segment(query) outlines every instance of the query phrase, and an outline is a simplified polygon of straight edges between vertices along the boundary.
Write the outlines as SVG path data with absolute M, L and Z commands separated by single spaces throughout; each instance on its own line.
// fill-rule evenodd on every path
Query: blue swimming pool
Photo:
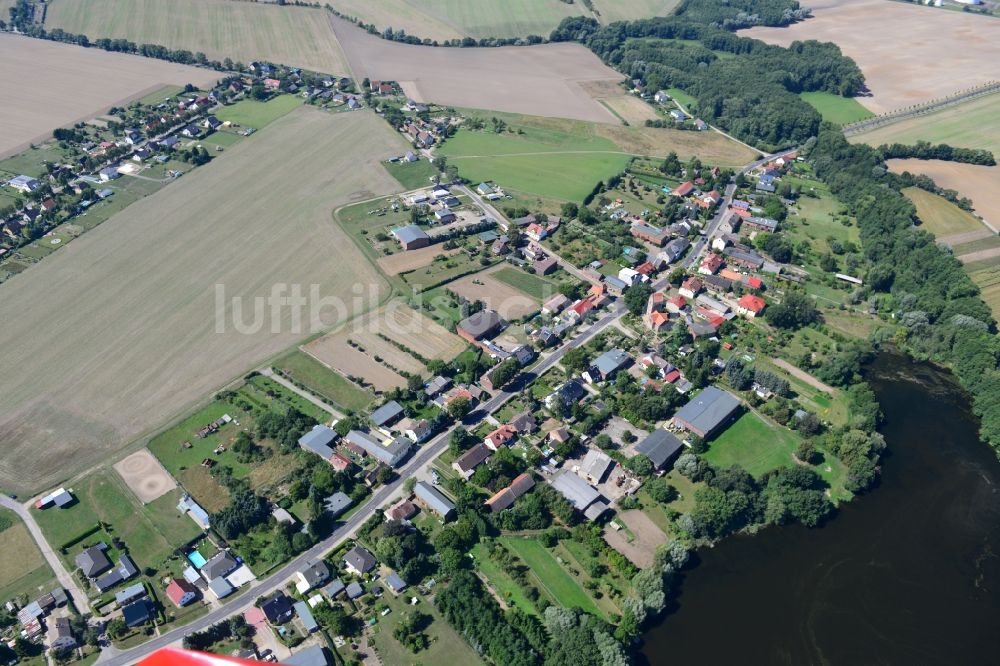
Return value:
M 198 569 L 202 568 L 206 564 L 206 560 L 203 556 L 199 551 L 195 550 L 188 554 L 187 557 L 194 567 Z

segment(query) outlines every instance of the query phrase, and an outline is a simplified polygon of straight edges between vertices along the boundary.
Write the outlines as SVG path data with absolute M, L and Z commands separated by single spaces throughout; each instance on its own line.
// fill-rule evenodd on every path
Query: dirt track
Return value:
M 591 52 L 580 44 L 560 43 L 518 47 L 479 48 L 439 48 L 391 42 L 370 34 L 345 20 L 333 17 L 334 30 L 356 78 L 397 80 L 409 96 L 419 100 L 443 104 L 545 116 L 570 118 L 616 124 L 617 119 L 581 88 L 581 82 L 606 80 L 617 82 L 624 76 L 606 66 Z
M 786 28 L 754 28 L 739 34 L 786 46 L 796 40 L 833 41 L 862 68 L 873 96 L 858 98 L 862 104 L 877 114 L 952 94 L 960 90 L 1000 78 L 1000 21 L 992 18 L 887 0 L 820 0 L 803 4 L 813 10 L 813 18 Z

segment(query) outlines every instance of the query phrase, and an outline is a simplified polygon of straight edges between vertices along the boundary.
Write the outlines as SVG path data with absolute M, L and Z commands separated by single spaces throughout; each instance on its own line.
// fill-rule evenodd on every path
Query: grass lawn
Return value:
M 552 554 L 538 540 L 513 537 L 501 537 L 500 541 L 520 557 L 529 568 L 539 588 L 548 594 L 561 606 L 571 608 L 579 608 L 603 617 L 604 613 L 598 607 L 587 593 L 559 563 Z
M 718 467 L 727 467 L 737 463 L 753 476 L 758 477 L 770 470 L 793 464 L 792 455 L 798 444 L 798 437 L 791 431 L 785 428 L 767 423 L 753 412 L 748 411 L 713 441 L 704 456 L 710 463 Z
M 494 562 L 490 558 L 486 548 L 483 544 L 479 543 L 471 550 L 475 560 L 475 568 L 488 579 L 489 584 L 500 597 L 504 600 L 508 607 L 516 607 L 530 615 L 538 615 L 538 611 L 534 605 L 524 594 L 521 587 L 503 570 Z
M 26 527 L 14 513 L 5 509 L 0 509 L 0 541 L 3 545 L 4 558 L 0 558 L 0 601 L 5 601 L 25 593 L 32 597 L 49 586 L 54 579 L 54 574 L 48 566 Z
M 273 365 L 287 375 L 291 380 L 302 384 L 309 390 L 335 405 L 351 411 L 362 411 L 372 402 L 372 396 L 336 372 L 331 370 L 309 355 L 295 348 L 295 350 L 277 359 Z
M 74 483 L 72 490 L 79 501 L 66 509 L 39 511 L 35 517 L 54 550 L 101 522 L 108 525 L 111 534 L 120 538 L 127 544 L 130 553 L 140 568 L 148 566 L 157 567 L 176 548 L 196 537 L 200 530 L 190 518 L 179 513 L 176 508 L 181 492 L 176 488 L 150 504 L 142 505 L 114 470 L 105 469 Z M 73 547 L 64 558 L 69 564 L 79 547 Z
M 171 100 L 185 90 L 182 86 L 174 85 L 168 85 L 146 95 L 138 100 L 142 105 L 155 105 L 168 100 Z
M 303 101 L 299 96 L 285 94 L 273 98 L 265 102 L 248 99 L 241 100 L 235 104 L 220 109 L 215 115 L 219 120 L 224 122 L 228 121 L 237 125 L 260 129 L 302 105 Z
M 37 178 L 46 173 L 45 162 L 55 163 L 67 161 L 72 152 L 60 148 L 55 141 L 43 143 L 0 161 L 0 172 L 5 172 L 14 175 L 26 175 Z M 8 190 L 8 193 L 13 193 L 13 190 Z
M 417 162 L 384 162 L 383 164 L 388 172 L 407 190 L 412 190 L 430 185 L 434 176 L 438 173 L 437 169 L 422 156 Z
M 228 147 L 237 143 L 243 138 L 242 135 L 231 131 L 215 131 L 198 142 L 210 149 L 214 146 Z
M 845 125 L 872 117 L 874 114 L 863 106 L 854 98 L 841 96 L 826 92 L 802 92 L 799 96 L 816 109 L 826 121 L 841 125 Z
M 521 291 L 536 299 L 542 300 L 556 293 L 556 286 L 553 282 L 538 276 L 513 267 L 507 267 L 491 273 L 492 277 Z
M 386 605 L 392 611 L 384 617 L 379 613 L 371 613 L 378 620 L 373 633 L 374 646 L 383 664 L 421 664 L 447 666 L 453 666 L 484 663 L 469 645 L 441 616 L 434 605 L 412 590 L 408 590 L 398 597 L 387 591 L 376 603 L 376 609 Z M 433 621 L 424 631 L 430 640 L 428 649 L 415 654 L 396 640 L 392 635 L 394 630 L 409 610 L 417 610 L 432 616 Z M 409 598 L 416 596 L 421 600 L 416 606 L 409 606 Z
M 671 97 L 682 105 L 686 109 L 690 112 L 694 108 L 697 106 L 697 101 L 694 97 L 683 91 L 677 88 L 668 88 L 667 92 Z
M 843 207 L 822 182 L 788 176 L 784 179 L 803 192 L 813 191 L 818 197 L 800 196 L 795 205 L 798 214 L 789 215 L 780 229 L 787 234 L 795 244 L 806 240 L 819 254 L 830 252 L 829 239 L 834 239 L 843 244 L 850 242 L 860 245 L 859 232 L 854 219 L 841 213 Z
M 499 259 L 490 259 L 490 263 L 483 265 L 480 261 L 480 257 L 470 257 L 464 251 L 441 259 L 433 261 L 430 265 L 408 272 L 399 275 L 406 284 L 424 291 L 428 290 L 470 273 L 482 271 L 499 262 Z
M 904 194 L 911 200 L 917 209 L 917 213 L 922 223 L 920 227 L 938 237 L 985 229 L 985 226 L 970 213 L 961 209 L 949 201 L 938 195 L 916 187 L 910 187 L 903 190 Z

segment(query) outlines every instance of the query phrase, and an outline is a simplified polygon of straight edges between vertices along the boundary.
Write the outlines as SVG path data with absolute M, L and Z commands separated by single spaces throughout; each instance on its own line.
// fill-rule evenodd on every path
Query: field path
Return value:
M 0 494 L 0 505 L 17 513 L 26 526 L 33 539 L 50 567 L 54 571 L 59 582 L 69 593 L 77 609 L 84 614 L 90 612 L 90 606 L 87 596 L 83 594 L 77 585 L 75 580 L 69 573 L 44 536 L 29 510 L 30 502 L 26 505 L 21 504 L 4 494 Z
M 260 369 L 260 373 L 265 376 L 295 393 L 339 419 L 343 419 L 347 416 L 328 403 L 322 400 L 310 393 L 301 389 L 283 377 L 274 372 L 272 368 L 270 366 Z
M 813 376 L 782 359 L 771 358 L 770 361 L 798 379 L 819 390 L 832 395 L 837 395 L 837 389 L 826 384 Z

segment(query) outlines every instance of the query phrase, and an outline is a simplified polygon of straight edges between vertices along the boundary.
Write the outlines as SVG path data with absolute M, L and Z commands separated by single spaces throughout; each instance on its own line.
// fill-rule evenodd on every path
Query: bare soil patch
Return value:
M 176 488 L 177 484 L 164 467 L 149 450 L 144 448 L 118 462 L 113 466 L 128 487 L 143 504 L 147 504 Z
M 312 326 L 293 327 L 291 308 L 283 308 L 273 329 L 269 309 L 259 328 L 254 325 L 255 299 L 267 299 L 275 284 L 319 286 L 319 297 L 339 297 L 351 316 L 353 286 L 359 283 L 376 293 L 387 285 L 332 218 L 331 211 L 339 205 L 397 191 L 399 187 L 378 162 L 399 151 L 402 139 L 371 112 L 332 114 L 302 107 L 219 156 L 212 163 L 131 206 L 43 262 L 0 285 L 0 311 L 20 313 L 0 326 L 0 376 L 5 377 L 0 399 L 0 484 L 20 492 L 54 484 L 191 408 L 196 401 L 307 336 Z M 319 331 L 336 323 L 337 313 L 331 307 L 320 313 Z M 221 333 L 217 319 L 218 284 L 224 287 Z M 242 330 L 236 328 L 233 298 L 242 305 Z
M 356 78 L 386 79 L 398 81 L 409 96 L 419 100 L 457 106 L 480 108 L 553 117 L 562 117 L 616 124 L 614 117 L 580 87 L 583 82 L 599 80 L 620 81 L 623 75 L 602 63 L 591 51 L 578 44 L 564 43 L 517 47 L 481 48 L 439 48 L 390 42 L 370 34 L 345 20 L 333 17 L 334 30 Z
M 50 137 L 54 129 L 88 119 L 119 103 L 138 98 L 167 84 L 183 85 L 189 82 L 197 86 L 210 84 L 220 78 L 217 72 L 163 61 L 19 36 L 0 32 L 0 90 L 5 91 L 0 104 L 0 157 L 5 157 L 27 148 L 29 143 Z
M 442 254 L 449 256 L 462 251 L 459 249 L 445 250 L 439 245 L 432 245 L 427 247 L 398 253 L 392 255 L 381 257 L 377 260 L 378 266 L 388 275 L 395 275 L 416 270 L 430 265 L 435 257 Z
M 938 242 L 945 245 L 952 246 L 964 244 L 994 236 L 996 234 L 984 228 L 980 230 L 954 234 L 938 238 Z
M 1000 197 L 996 196 L 1000 189 L 1000 167 L 996 166 L 992 167 L 934 160 L 900 159 L 892 159 L 887 162 L 890 169 L 897 173 L 908 171 L 915 174 L 924 174 L 932 178 L 940 186 L 958 191 L 962 195 L 972 200 L 976 213 L 994 229 L 1000 227 Z
M 882 0 L 821 0 L 807 5 L 813 10 L 813 18 L 786 28 L 759 27 L 740 33 L 767 42 L 786 46 L 795 40 L 833 41 L 862 68 L 873 96 L 858 99 L 867 108 L 878 114 L 938 98 L 1000 78 L 1000 22 L 985 17 L 912 4 Z
M 507 320 L 518 319 L 539 309 L 540 301 L 529 296 L 524 292 L 495 278 L 490 274 L 505 267 L 502 265 L 487 271 L 464 277 L 448 284 L 446 288 L 471 300 L 481 300 L 487 303 L 488 307 L 495 310 Z
M 632 563 L 641 568 L 652 566 L 655 558 L 656 547 L 666 541 L 666 535 L 646 514 L 638 510 L 619 512 L 617 520 L 625 525 L 634 537 L 631 542 L 623 531 L 616 531 L 610 528 L 606 529 L 604 535 L 606 542 L 628 558 Z

